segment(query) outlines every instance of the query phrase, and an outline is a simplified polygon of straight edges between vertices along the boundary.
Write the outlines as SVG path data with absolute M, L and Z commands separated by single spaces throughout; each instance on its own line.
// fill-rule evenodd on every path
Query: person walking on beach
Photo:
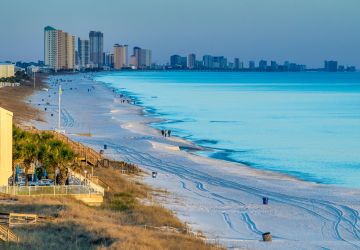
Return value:
M 166 131 L 162 130 L 161 131 L 162 136 L 164 136 L 165 132 Z
M 172 136 L 171 135 L 171 130 L 168 130 L 168 137 Z

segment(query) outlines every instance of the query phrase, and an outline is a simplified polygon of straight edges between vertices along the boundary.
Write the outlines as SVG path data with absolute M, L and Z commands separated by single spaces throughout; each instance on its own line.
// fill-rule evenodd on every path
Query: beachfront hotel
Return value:
M 2 78 L 13 77 L 15 74 L 15 66 L 14 64 L 4 63 L 0 63 L 0 78 Z
M 45 65 L 55 70 L 66 70 L 75 68 L 75 36 L 73 36 L 68 33 L 61 30 L 58 30 L 52 27 L 48 26 L 44 28 L 44 59 Z
M 90 53 L 90 61 L 93 67 L 97 68 L 101 68 L 102 67 L 104 63 L 103 54 L 104 50 L 103 49 L 103 33 L 99 31 L 90 31 L 89 33 Z
M 123 45 L 115 44 L 114 47 L 114 58 L 113 56 L 114 64 L 114 69 L 119 70 L 119 69 L 128 67 L 128 45 Z

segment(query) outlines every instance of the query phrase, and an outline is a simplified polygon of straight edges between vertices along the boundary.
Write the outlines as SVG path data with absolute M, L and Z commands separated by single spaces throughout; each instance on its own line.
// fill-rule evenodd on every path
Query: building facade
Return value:
M 187 68 L 190 69 L 194 69 L 196 65 L 196 55 L 192 53 L 188 55 L 187 60 Z
M 131 58 L 131 65 L 135 68 L 142 69 L 146 69 L 151 67 L 152 61 L 152 51 L 148 49 L 142 49 L 139 47 L 134 47 L 133 50 L 133 54 Z
M 128 45 L 123 45 L 115 44 L 114 47 L 114 62 L 113 64 L 115 69 L 120 70 L 118 69 L 126 68 L 129 66 L 128 61 Z
M 75 68 L 75 36 L 70 35 L 69 33 L 58 30 L 52 27 L 48 26 L 44 28 L 44 61 L 45 65 L 55 70 L 69 70 Z
M 14 64 L 4 63 L 0 63 L 0 78 L 2 78 L 13 77 L 15 74 L 15 66 Z
M 13 141 L 12 134 L 12 129 L 13 113 L 4 109 L 0 107 L 0 186 L 8 186 L 9 180 L 12 174 L 12 139 Z
M 83 40 L 79 38 L 78 39 L 78 50 L 79 66 L 83 68 L 87 68 L 90 67 L 90 49 L 89 40 Z
M 203 58 L 203 64 L 204 68 L 210 69 L 214 67 L 213 62 L 214 64 L 213 56 L 209 55 L 204 55 Z
M 328 72 L 334 72 L 338 71 L 338 62 L 336 61 L 325 61 L 324 64 L 324 70 Z
M 99 31 L 90 31 L 89 35 L 90 51 L 90 61 L 93 67 L 97 68 L 101 68 L 102 67 L 104 63 L 103 58 L 103 33 Z

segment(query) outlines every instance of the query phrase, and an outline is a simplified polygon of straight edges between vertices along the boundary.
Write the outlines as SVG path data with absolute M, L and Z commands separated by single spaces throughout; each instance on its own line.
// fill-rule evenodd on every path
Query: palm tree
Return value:
M 25 143 L 28 139 L 29 135 L 29 133 L 25 132 L 14 126 L 13 127 L 13 153 L 12 157 L 13 161 L 12 165 L 13 175 L 12 180 L 13 180 L 12 184 L 15 185 L 15 176 L 16 166 L 24 162 L 25 154 L 24 148 L 25 144 Z
M 28 171 L 30 168 L 32 163 L 35 163 L 36 159 L 37 161 L 38 153 L 38 148 L 37 146 L 38 144 L 32 142 L 28 142 L 30 143 L 25 144 L 24 149 L 24 158 L 25 174 L 26 178 L 25 179 L 25 185 L 28 186 L 28 180 L 27 175 L 28 177 Z
M 50 165 L 54 167 L 54 174 L 55 184 L 56 182 L 56 178 L 55 174 L 57 168 L 60 172 L 60 184 L 64 186 L 68 172 L 68 168 L 70 164 L 74 161 L 75 157 L 75 155 L 73 151 L 66 145 L 60 141 L 56 140 L 50 140 L 49 144 L 51 148 L 51 152 L 48 158 L 47 166 L 48 165 Z

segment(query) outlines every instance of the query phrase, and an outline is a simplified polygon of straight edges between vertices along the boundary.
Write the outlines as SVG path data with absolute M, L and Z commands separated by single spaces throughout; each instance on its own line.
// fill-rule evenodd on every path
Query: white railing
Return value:
M 85 176 L 70 169 L 69 170 L 70 175 L 81 181 L 84 181 L 88 187 L 94 190 L 103 195 L 104 195 L 105 191 L 103 187 L 98 184 L 94 182 L 90 179 L 89 178 L 85 178 Z
M 5 87 L 13 87 L 20 86 L 20 83 L 16 83 L 4 82 L 0 82 L 0 88 Z
M 64 186 L 59 185 L 55 186 L 27 186 L 29 187 L 23 186 L 4 186 L 0 187 L 0 193 L 8 194 L 13 195 L 28 196 L 55 195 L 53 196 L 64 195 L 86 195 L 99 194 L 103 195 L 102 193 L 97 191 L 88 186 L 82 185 L 66 185 Z

